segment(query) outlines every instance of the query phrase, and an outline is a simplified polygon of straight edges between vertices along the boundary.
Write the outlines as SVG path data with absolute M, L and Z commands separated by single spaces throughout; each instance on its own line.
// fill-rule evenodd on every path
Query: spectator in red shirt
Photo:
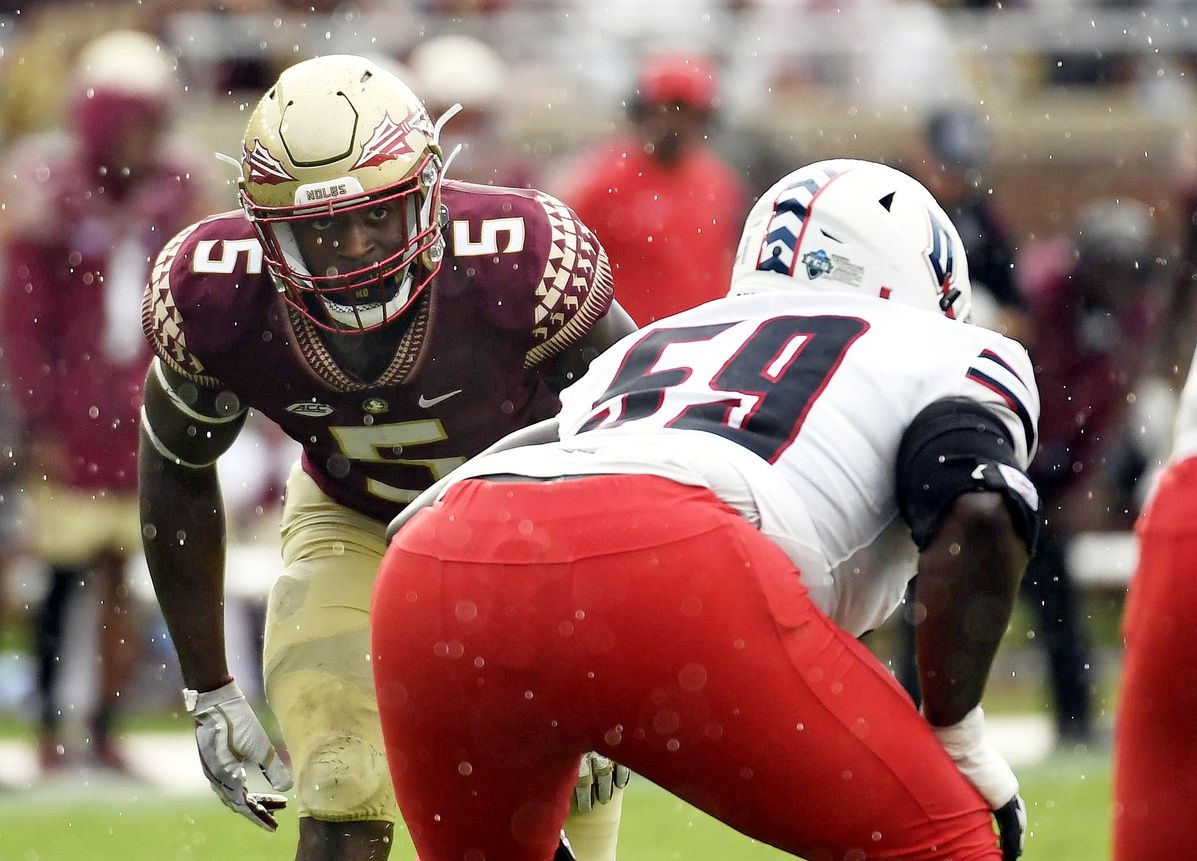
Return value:
M 715 70 L 703 57 L 659 54 L 644 62 L 630 107 L 630 127 L 584 159 L 561 196 L 597 234 L 606 247 L 615 271 L 616 298 L 640 326 L 724 295 L 748 199 L 738 172 L 723 161 L 705 142 L 717 101 Z
M 35 516 L 31 547 L 50 570 L 50 584 L 37 621 L 40 762 L 44 771 L 55 771 L 67 761 L 67 744 L 58 725 L 65 708 L 56 701 L 55 690 L 62 653 L 67 605 L 83 581 L 94 580 L 101 607 L 98 653 L 102 675 L 97 706 L 88 721 L 88 750 L 97 765 L 123 770 L 126 766 L 110 731 L 115 709 L 135 667 L 137 641 L 129 612 L 124 572 L 129 557 L 141 547 L 137 500 L 137 446 L 142 384 L 150 355 L 141 333 L 141 298 L 153 256 L 169 237 L 192 220 L 199 203 L 191 161 L 169 152 L 165 136 L 174 72 L 156 41 L 144 34 L 121 30 L 99 38 L 82 51 L 77 66 L 70 132 L 23 140 L 6 155 L 7 209 L 3 233 L 3 309 L 0 337 L 27 447 L 24 489 Z

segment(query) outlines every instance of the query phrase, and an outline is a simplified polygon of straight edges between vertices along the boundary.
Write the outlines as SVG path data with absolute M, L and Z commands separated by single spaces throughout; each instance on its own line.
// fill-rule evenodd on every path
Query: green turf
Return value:
M 251 861 L 286 861 L 294 856 L 294 817 L 286 816 L 278 834 L 267 836 L 222 808 L 213 796 L 162 798 L 122 791 L 47 795 L 45 791 L 0 795 L 0 859 L 7 861 Z M 1019 769 L 1029 807 L 1030 833 L 1023 861 L 1103 861 L 1108 858 L 1110 764 L 1103 756 L 1055 756 L 1038 765 Z M 629 786 L 620 841 L 620 856 L 623 861 L 664 861 L 676 859 L 776 859 L 790 856 L 752 842 L 640 779 Z M 392 858 L 403 861 L 414 857 L 409 844 L 401 837 Z M 795 788 L 796 804 L 807 794 L 817 804 L 817 794 Z

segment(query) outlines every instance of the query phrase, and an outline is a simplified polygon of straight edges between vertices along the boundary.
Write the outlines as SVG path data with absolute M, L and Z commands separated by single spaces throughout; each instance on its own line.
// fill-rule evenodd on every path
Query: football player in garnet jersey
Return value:
M 906 175 L 874 163 L 835 160 L 801 168 L 775 184 L 754 207 L 744 228 L 729 296 L 652 324 L 622 340 L 563 393 L 561 415 L 501 441 L 419 498 L 393 524 L 372 607 L 373 662 L 388 755 L 400 806 L 420 855 L 425 858 L 550 859 L 574 783 L 573 763 L 581 750 L 598 749 L 746 834 L 809 859 L 1014 859 L 1020 853 L 1025 812 L 1014 773 L 986 739 L 979 702 L 1038 524 L 1036 491 L 1024 472 L 1034 449 L 1038 399 L 1029 358 L 1019 343 L 967 324 L 971 292 L 960 237 L 929 193 Z M 862 547 L 873 546 L 892 525 L 916 559 L 925 620 L 917 627 L 924 714 L 857 638 L 891 615 L 915 566 L 865 571 L 845 564 Z
M 248 122 L 241 162 L 241 209 L 211 217 L 182 231 L 160 252 L 145 295 L 143 324 L 157 357 L 147 377 L 141 437 L 141 505 L 150 573 L 181 662 L 204 771 L 224 803 L 271 831 L 281 796 L 246 792 L 245 769 L 261 769 L 276 789 L 288 789 L 292 779 L 227 669 L 222 634 L 223 520 L 214 463 L 236 435 L 250 407 L 265 415 L 304 447 L 288 482 L 281 528 L 284 570 L 269 598 L 264 654 L 265 687 L 294 768 L 300 818 L 298 858 L 381 859 L 387 856 L 397 812 L 384 755 L 369 656 L 368 606 L 389 520 L 422 490 L 505 433 L 556 414 L 559 388 L 582 374 L 590 359 L 634 327 L 612 299 L 612 280 L 605 253 L 593 234 L 558 200 L 539 192 L 451 182 L 434 126 L 419 99 L 395 76 L 364 57 L 328 56 L 291 66 L 260 100 Z M 599 838 L 613 847 L 617 799 L 583 820 L 604 820 Z
M 58 770 L 74 758 L 75 748 L 61 723 L 68 710 L 56 695 L 71 600 L 95 594 L 101 609 L 97 649 L 101 673 L 97 707 L 88 717 L 89 757 L 110 770 L 128 768 L 110 728 L 136 667 L 138 638 L 130 611 L 124 573 L 128 559 L 141 546 L 136 499 L 138 418 L 143 380 L 151 354 L 140 334 L 138 304 L 153 257 L 165 239 L 198 216 L 204 207 L 195 164 L 169 132 L 170 106 L 178 91 L 169 57 L 151 35 L 117 30 L 87 44 L 75 64 L 68 132 L 22 139 L 6 154 L 3 225 L 3 312 L 0 316 L 0 343 L 9 371 L 26 443 L 26 496 L 33 504 L 32 550 L 48 566 L 51 580 L 37 617 L 40 767 L 47 772 Z M 79 585 L 90 578 L 95 588 L 85 593 Z

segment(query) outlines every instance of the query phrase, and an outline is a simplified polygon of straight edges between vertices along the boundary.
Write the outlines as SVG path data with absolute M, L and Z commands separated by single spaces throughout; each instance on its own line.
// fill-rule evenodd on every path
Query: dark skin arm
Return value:
M 1008 623 L 1028 559 L 1026 544 L 1016 531 L 1003 495 L 991 492 L 969 492 L 957 497 L 935 536 L 918 557 L 917 601 L 926 608 L 926 618 L 917 625 L 916 646 L 924 714 L 932 726 L 947 726 L 957 723 L 980 701 L 996 650 Z
M 589 332 L 555 359 L 548 373 L 547 382 L 553 390 L 559 392 L 581 377 L 595 358 L 613 344 L 628 334 L 638 330 L 634 320 L 614 301 L 607 313 L 599 319 Z
M 152 366 L 146 380 L 144 404 L 148 420 L 162 446 L 190 463 L 212 465 L 195 467 L 176 462 L 159 451 L 142 425 L 139 453 L 139 496 L 145 555 L 155 592 L 176 649 L 186 686 L 201 691 L 215 690 L 230 681 L 224 645 L 223 595 L 225 554 L 225 524 L 222 498 L 214 461 L 234 441 L 244 421 L 243 413 L 220 423 L 207 422 L 187 414 L 170 396 Z M 227 395 L 202 388 L 166 370 L 167 381 L 189 408 L 200 415 L 216 416 L 239 409 L 235 404 L 219 406 Z

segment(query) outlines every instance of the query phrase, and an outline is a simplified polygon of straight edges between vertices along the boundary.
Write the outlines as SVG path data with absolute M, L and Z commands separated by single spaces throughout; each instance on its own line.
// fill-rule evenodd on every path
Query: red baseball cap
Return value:
M 716 106 L 716 91 L 715 68 L 706 58 L 693 55 L 661 55 L 646 59 L 640 73 L 638 88 L 644 102 L 655 104 L 679 103 L 700 111 L 710 111 Z

